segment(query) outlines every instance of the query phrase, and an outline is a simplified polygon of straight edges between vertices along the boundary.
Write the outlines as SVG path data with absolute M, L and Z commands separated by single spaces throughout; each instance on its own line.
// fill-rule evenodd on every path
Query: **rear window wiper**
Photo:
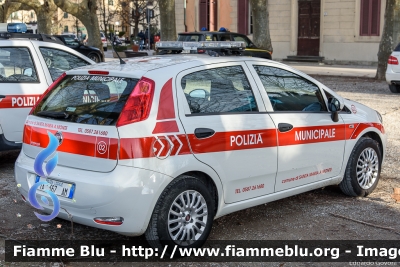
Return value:
M 48 117 L 60 119 L 66 119 L 68 116 L 68 114 L 64 112 L 48 111 L 39 111 L 41 112 L 37 112 L 35 115 L 46 117 Z

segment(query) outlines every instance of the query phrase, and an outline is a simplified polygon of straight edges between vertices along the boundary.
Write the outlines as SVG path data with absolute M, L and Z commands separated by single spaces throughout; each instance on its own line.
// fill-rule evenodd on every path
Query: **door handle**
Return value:
M 196 128 L 194 133 L 195 135 L 198 139 L 207 138 L 213 136 L 215 133 L 215 131 L 211 129 L 207 128 Z
M 4 95 L 0 95 L 0 99 L 6 98 L 6 96 Z
M 278 126 L 279 131 L 282 132 L 286 132 L 291 130 L 292 128 L 293 130 L 293 125 L 286 123 L 279 123 Z

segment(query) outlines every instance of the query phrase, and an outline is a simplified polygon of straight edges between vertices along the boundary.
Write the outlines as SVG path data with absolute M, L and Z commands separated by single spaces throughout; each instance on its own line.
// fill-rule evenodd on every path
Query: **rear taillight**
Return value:
M 150 111 L 154 93 L 155 87 L 155 83 L 153 80 L 143 77 L 142 77 L 136 85 L 129 97 L 120 115 L 116 125 L 118 127 L 132 123 L 146 120 L 148 118 Z
M 199 48 L 198 52 L 199 54 L 204 53 L 205 53 L 205 50 L 200 50 Z
M 48 88 L 40 97 L 36 102 L 32 109 L 31 110 L 29 114 L 30 115 L 32 115 L 33 112 L 46 95 L 59 84 L 59 83 L 66 75 L 66 73 L 64 73 L 56 79 Z
M 390 56 L 388 60 L 388 64 L 395 65 L 399 65 L 398 59 L 396 57 L 392 56 Z

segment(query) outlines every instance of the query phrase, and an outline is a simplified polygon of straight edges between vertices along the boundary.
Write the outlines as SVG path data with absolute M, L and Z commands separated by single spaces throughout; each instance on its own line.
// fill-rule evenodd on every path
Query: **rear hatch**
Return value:
M 28 156 L 33 158 L 48 145 L 49 141 L 48 131 L 58 138 L 60 143 L 57 149 L 59 153 L 58 165 L 103 172 L 111 172 L 117 164 L 119 139 L 118 131 L 116 125 L 119 116 L 129 96 L 137 83 L 139 79 L 97 75 L 68 75 L 50 90 L 38 104 L 27 119 L 25 124 L 23 152 Z

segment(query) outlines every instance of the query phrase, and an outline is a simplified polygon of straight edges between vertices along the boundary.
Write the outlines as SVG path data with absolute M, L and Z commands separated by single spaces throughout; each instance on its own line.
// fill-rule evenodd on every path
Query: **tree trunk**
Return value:
M 255 45 L 261 48 L 266 50 L 273 51 L 270 34 L 269 23 L 268 0 L 250 0 L 251 5 L 252 9 L 253 21 L 253 41 Z
M 387 62 L 393 48 L 393 38 L 394 16 L 394 12 L 395 0 L 387 0 L 386 3 L 385 15 L 384 22 L 384 26 L 382 36 L 379 47 L 378 56 L 378 65 L 376 74 L 375 78 L 379 80 L 385 80 L 385 74 L 387 66 Z
M 175 14 L 175 0 L 159 0 L 160 16 L 161 34 L 160 38 L 164 41 L 176 41 L 177 39 L 176 27 Z
M 20 10 L 30 10 L 31 8 L 25 5 L 20 4 L 22 3 L 11 2 L 11 0 L 6 0 L 3 5 L 0 6 L 0 23 L 6 23 L 9 16 L 14 12 Z
M 52 15 L 50 14 L 54 14 L 57 10 L 57 8 L 55 5 L 55 9 L 50 11 L 47 11 L 46 8 L 42 8 L 36 9 L 35 10 L 37 17 L 37 23 L 38 33 L 47 34 L 52 34 Z
M 34 9 L 37 15 L 38 31 L 40 33 L 48 34 L 52 34 L 52 19 L 54 15 L 57 11 L 57 7 L 54 3 L 53 0 L 43 0 L 43 4 L 37 0 L 13 0 L 13 2 L 17 2 L 29 7 L 29 9 Z M 17 10 L 21 10 L 21 6 L 20 8 Z
M 62 0 L 54 0 L 54 3 L 65 12 L 66 12 L 74 16 L 80 20 L 86 28 L 89 36 L 88 43 L 89 46 L 93 46 L 99 48 L 104 55 L 103 47 L 101 40 L 99 24 L 97 14 L 98 4 L 97 0 L 83 0 L 81 3 L 77 4 L 70 1 Z

